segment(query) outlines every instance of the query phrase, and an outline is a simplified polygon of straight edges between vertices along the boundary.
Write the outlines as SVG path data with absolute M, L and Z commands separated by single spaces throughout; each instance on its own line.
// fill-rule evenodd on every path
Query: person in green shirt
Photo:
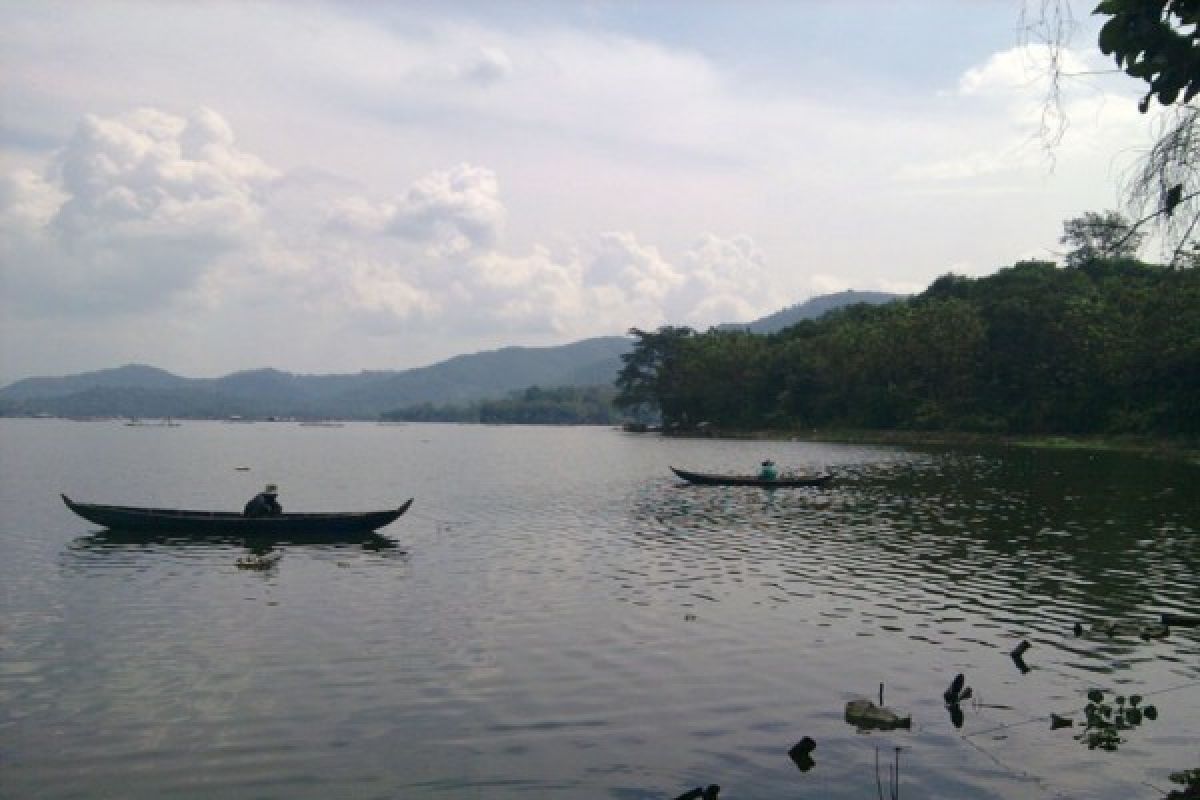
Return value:
M 778 475 L 774 462 L 770 460 L 764 460 L 761 465 L 758 477 L 763 480 L 768 480 L 772 481 L 777 479 Z

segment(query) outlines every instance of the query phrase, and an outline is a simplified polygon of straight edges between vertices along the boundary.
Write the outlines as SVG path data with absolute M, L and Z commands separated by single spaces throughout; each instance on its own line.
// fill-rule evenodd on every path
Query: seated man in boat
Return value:
M 770 460 L 766 460 L 762 462 L 758 476 L 759 479 L 772 481 L 777 479 L 778 475 L 774 462 Z
M 258 494 L 245 505 L 244 516 L 251 517 L 257 517 L 272 516 L 282 514 L 282 508 L 277 499 L 278 489 L 275 484 L 267 484 L 263 491 Z

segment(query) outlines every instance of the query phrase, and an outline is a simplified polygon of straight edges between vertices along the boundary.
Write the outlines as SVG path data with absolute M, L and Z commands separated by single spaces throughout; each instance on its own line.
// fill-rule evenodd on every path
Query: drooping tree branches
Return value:
M 1188 249 L 1193 243 L 1200 215 L 1200 110 L 1189 105 L 1177 109 L 1163 120 L 1163 128 L 1152 148 L 1145 154 L 1125 189 L 1128 204 L 1144 213 L 1143 221 L 1155 220 L 1166 231 L 1168 241 L 1175 243 L 1169 263 L 1173 266 L 1182 266 Z
M 1045 64 L 1041 66 L 1047 79 L 1045 96 L 1042 103 L 1038 138 L 1045 146 L 1046 153 L 1053 160 L 1054 150 L 1061 142 L 1069 126 L 1069 118 L 1065 112 L 1062 89 L 1063 67 L 1069 43 L 1077 26 L 1068 0 L 1040 0 L 1035 4 L 1030 0 L 1022 7 L 1018 27 L 1018 39 L 1024 46 L 1034 45 L 1045 54 Z
M 1127 208 L 1135 219 L 1131 234 L 1148 224 L 1158 228 L 1171 255 L 1168 263 L 1174 267 L 1194 265 L 1197 248 L 1196 232 L 1200 229 L 1200 179 L 1195 166 L 1200 146 L 1200 113 L 1192 103 L 1200 91 L 1200 0 L 1102 0 L 1092 13 L 1107 17 L 1098 36 L 1097 47 L 1128 75 L 1145 82 L 1149 89 L 1137 105 L 1145 113 L 1154 101 L 1168 109 L 1153 147 L 1142 157 L 1123 188 Z M 1068 125 L 1061 92 L 1063 56 L 1075 27 L 1068 0 L 1028 0 L 1021 15 L 1021 41 L 1044 45 L 1050 56 L 1046 69 L 1050 87 L 1043 105 L 1041 138 L 1050 154 L 1061 141 Z

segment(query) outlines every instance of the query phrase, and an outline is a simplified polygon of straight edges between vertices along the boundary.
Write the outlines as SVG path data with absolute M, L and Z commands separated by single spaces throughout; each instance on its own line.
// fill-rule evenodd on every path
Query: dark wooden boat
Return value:
M 670 468 L 678 477 L 691 484 L 711 486 L 749 486 L 771 488 L 825 487 L 834 479 L 832 474 L 812 476 L 796 476 L 782 475 L 774 479 L 766 479 L 753 475 L 729 475 L 701 473 L 679 469 L 672 466 Z
M 232 535 L 296 540 L 309 536 L 322 539 L 359 536 L 370 533 L 391 523 L 407 511 L 412 503 L 412 498 L 398 508 L 383 511 L 351 512 L 289 513 L 266 517 L 248 517 L 236 512 L 163 509 L 89 504 L 74 502 L 64 494 L 62 499 L 70 510 L 87 520 L 111 530 L 134 533 L 187 535 L 192 536 L 225 536 Z

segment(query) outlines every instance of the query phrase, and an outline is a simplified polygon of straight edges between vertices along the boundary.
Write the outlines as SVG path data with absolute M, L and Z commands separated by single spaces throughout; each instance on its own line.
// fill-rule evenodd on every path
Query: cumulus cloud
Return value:
M 35 306 L 26 311 L 120 313 L 155 304 L 195 284 L 215 260 L 252 240 L 258 229 L 263 189 L 274 174 L 262 161 L 238 149 L 228 124 L 214 111 L 202 108 L 188 118 L 148 108 L 110 117 L 88 115 L 81 120 L 69 141 L 39 177 L 25 171 L 6 177 L 0 197 L 0 223 L 6 252 L 5 281 Z
M 969 68 L 960 76 L 957 86 L 958 93 L 963 96 L 987 96 L 1020 94 L 1028 99 L 1042 97 L 1048 89 L 1056 57 L 1059 70 L 1065 75 L 1078 74 L 1094 68 L 1089 62 L 1089 58 L 1080 52 L 1064 48 L 1055 53 L 1046 45 L 1029 45 L 1010 49 L 992 54 L 982 64 Z
M 392 202 L 374 203 L 362 197 L 348 197 L 337 202 L 330 216 L 331 225 L 366 233 L 385 234 L 427 245 L 433 255 L 452 255 L 491 247 L 498 241 L 504 222 L 505 210 L 499 199 L 498 180 L 491 170 L 462 163 L 449 170 L 435 172 L 417 181 Z
M 587 286 L 598 287 L 608 285 L 622 286 L 634 297 L 661 301 L 684 282 L 683 276 L 663 258 L 656 247 L 641 245 L 632 233 L 610 232 L 600 235 L 588 255 L 583 277 Z
M 232 240 L 254 229 L 260 209 L 258 189 L 275 174 L 258 159 L 237 150 L 229 125 L 216 113 L 204 108 L 187 118 L 149 108 L 110 118 L 91 115 L 84 118 L 55 166 L 67 199 L 51 224 L 65 237 L 189 238 L 198 233 L 209 239 Z
M 764 256 L 749 236 L 741 235 L 726 240 L 709 233 L 700 239 L 682 260 L 686 281 L 674 298 L 674 308 L 681 319 L 700 326 L 732 321 L 747 321 L 769 309 L 779 300 L 772 294 L 767 277 Z
M 45 228 L 66 199 L 65 194 L 55 185 L 32 170 L 19 169 L 7 174 L 0 174 L 0 222 L 11 235 L 24 235 Z

